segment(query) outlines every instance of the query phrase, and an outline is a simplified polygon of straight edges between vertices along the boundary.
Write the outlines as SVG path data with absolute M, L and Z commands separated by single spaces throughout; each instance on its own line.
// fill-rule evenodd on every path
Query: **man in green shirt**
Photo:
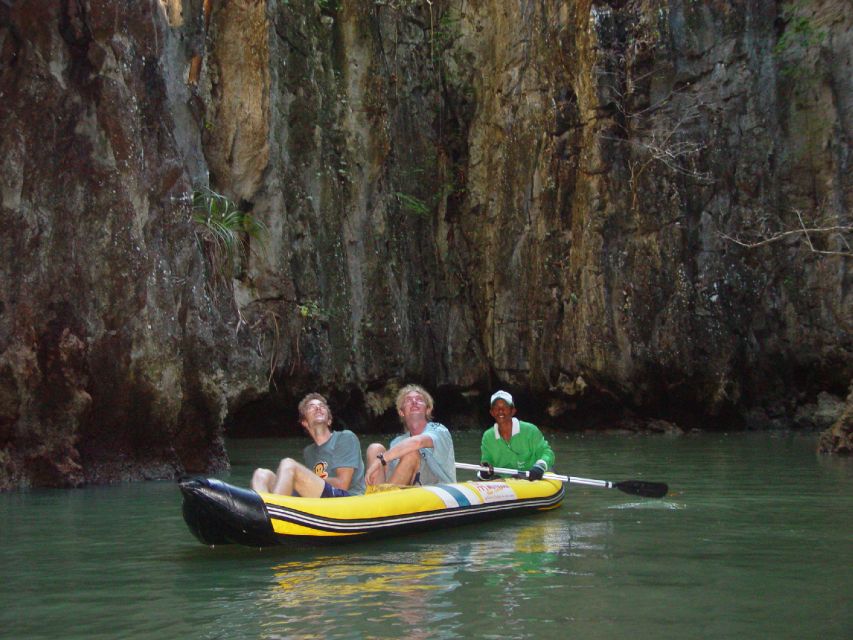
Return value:
M 541 479 L 546 471 L 553 466 L 555 459 L 554 453 L 540 430 L 533 424 L 521 421 L 514 417 L 516 412 L 512 396 L 508 392 L 500 390 L 494 393 L 490 401 L 490 413 L 496 422 L 493 427 L 484 432 L 481 443 L 481 457 L 483 466 L 510 468 L 528 472 L 528 479 L 532 481 Z M 477 472 L 480 479 L 487 480 L 495 477 L 495 473 L 490 470 Z

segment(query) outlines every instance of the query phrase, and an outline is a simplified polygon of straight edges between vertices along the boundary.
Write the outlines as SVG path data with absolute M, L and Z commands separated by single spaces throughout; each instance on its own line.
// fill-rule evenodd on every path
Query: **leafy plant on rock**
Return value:
M 249 252 L 251 239 L 262 243 L 267 235 L 267 227 L 249 212 L 241 211 L 233 201 L 207 187 L 201 187 L 193 192 L 192 203 L 192 219 L 196 225 L 196 233 L 203 250 L 216 274 L 226 281 L 234 275 L 235 263 L 244 251 Z
M 422 200 L 412 195 L 400 192 L 395 192 L 394 194 L 404 209 L 413 214 L 419 216 L 427 216 L 430 212 L 429 206 Z
M 782 56 L 796 49 L 806 50 L 823 44 L 827 36 L 826 31 L 817 27 L 813 19 L 805 13 L 804 2 L 787 3 L 780 15 L 785 26 L 784 30 L 774 48 L 774 54 Z

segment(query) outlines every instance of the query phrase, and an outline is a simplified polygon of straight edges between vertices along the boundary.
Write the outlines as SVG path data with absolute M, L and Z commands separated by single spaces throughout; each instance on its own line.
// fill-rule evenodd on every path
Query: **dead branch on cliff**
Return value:
M 618 116 L 615 121 L 621 137 L 601 135 L 601 139 L 622 144 L 633 150 L 633 157 L 629 162 L 634 203 L 636 206 L 640 179 L 653 164 L 660 164 L 673 172 L 704 184 L 710 184 L 714 181 L 711 173 L 696 168 L 696 161 L 708 146 L 705 140 L 689 135 L 691 129 L 702 120 L 703 112 L 712 108 L 701 93 L 691 92 L 689 84 L 674 87 L 664 96 L 655 102 L 643 104 L 638 88 L 644 85 L 652 76 L 651 72 L 629 80 L 624 90 L 617 85 L 610 88 L 616 98 L 611 104 Z
M 704 183 L 712 182 L 711 173 L 694 169 L 690 162 L 709 146 L 704 142 L 686 139 L 678 140 L 677 137 L 694 122 L 700 119 L 700 107 L 703 103 L 697 100 L 689 105 L 672 121 L 660 131 L 651 131 L 647 136 L 627 141 L 630 146 L 639 150 L 646 156 L 646 160 L 632 163 L 631 169 L 636 181 L 645 170 L 654 162 L 660 163 L 676 173 L 687 176 Z M 630 114 L 630 119 L 638 116 Z
M 844 234 L 853 234 L 853 225 L 836 225 L 813 227 L 807 227 L 799 210 L 795 210 L 800 226 L 799 228 L 787 230 L 768 235 L 749 241 L 723 233 L 719 234 L 722 238 L 744 248 L 753 249 L 781 241 L 794 236 L 802 236 L 811 252 L 816 254 L 853 257 L 853 249 Z M 847 250 L 833 250 L 819 249 L 813 244 L 812 235 L 826 235 L 837 237 Z

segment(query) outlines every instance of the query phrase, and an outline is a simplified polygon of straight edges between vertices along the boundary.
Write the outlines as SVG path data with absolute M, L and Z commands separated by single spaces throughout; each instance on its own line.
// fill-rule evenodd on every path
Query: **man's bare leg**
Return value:
M 402 486 L 412 485 L 419 470 L 421 458 L 419 450 L 414 451 L 405 455 L 399 459 L 398 463 L 390 479 L 391 483 Z
M 377 456 L 381 453 L 385 453 L 386 449 L 385 446 L 379 443 L 373 443 L 368 446 L 365 456 L 365 469 L 369 469 L 377 460 Z M 373 484 L 381 484 L 389 482 L 387 470 L 387 466 L 382 466 L 381 469 L 380 477 L 375 478 Z
M 271 493 L 273 492 L 276 480 L 276 475 L 271 470 L 262 468 L 257 468 L 253 474 L 251 485 L 253 491 L 265 493 Z
M 294 468 L 293 477 L 294 487 L 299 496 L 306 497 L 317 498 L 321 497 L 326 485 L 326 481 L 304 466 L 300 465 Z
M 275 485 L 273 489 L 273 493 L 290 496 L 296 491 L 301 497 L 320 497 L 325 487 L 325 481 L 301 464 L 290 458 L 282 459 L 279 466 Z

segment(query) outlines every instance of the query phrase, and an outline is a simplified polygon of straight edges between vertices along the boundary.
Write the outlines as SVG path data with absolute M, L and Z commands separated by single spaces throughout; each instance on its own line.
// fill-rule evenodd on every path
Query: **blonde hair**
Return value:
M 309 393 L 299 402 L 298 406 L 299 420 L 306 419 L 305 412 L 308 403 L 314 400 L 320 400 L 325 406 L 329 415 L 330 424 L 333 416 L 331 410 L 325 397 L 318 393 Z
M 426 405 L 426 415 L 427 419 L 431 419 L 434 406 L 434 401 L 431 395 L 420 385 L 410 384 L 403 387 L 397 394 L 395 403 L 398 412 L 402 412 L 403 402 L 406 395 L 413 392 L 420 394 L 424 398 Z

